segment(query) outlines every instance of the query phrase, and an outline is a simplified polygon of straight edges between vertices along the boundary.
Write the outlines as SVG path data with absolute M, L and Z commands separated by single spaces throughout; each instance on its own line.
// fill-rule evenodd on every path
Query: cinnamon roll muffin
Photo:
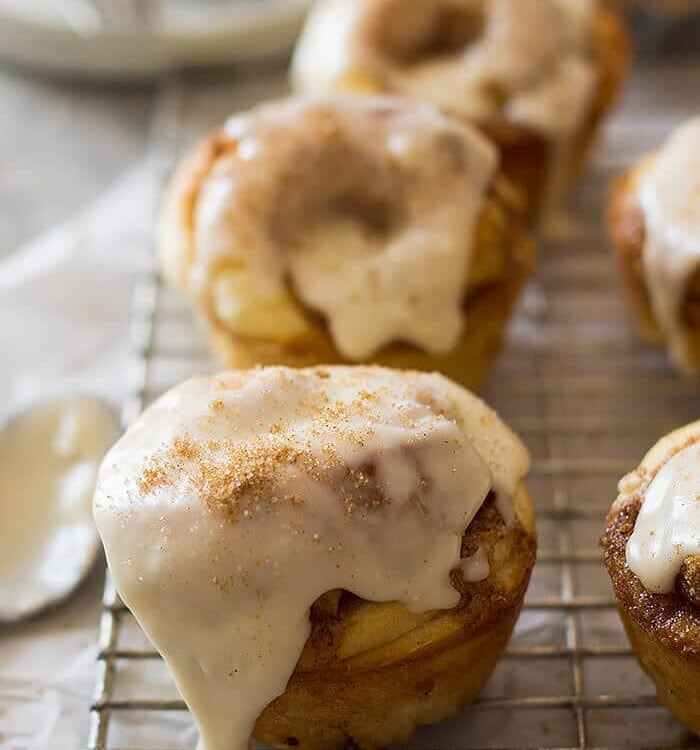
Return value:
M 321 0 L 312 9 L 292 62 L 292 83 L 298 91 L 315 93 L 340 89 L 397 94 L 431 102 L 451 114 L 479 127 L 500 148 L 503 172 L 522 192 L 532 211 L 555 208 L 569 182 L 580 172 L 599 125 L 621 88 L 629 56 L 628 34 L 615 12 L 596 0 Z
M 608 216 L 609 231 L 616 251 L 621 282 L 641 336 L 652 342 L 666 347 L 675 365 L 685 374 L 697 374 L 700 369 L 700 116 L 678 128 L 661 148 L 621 177 L 615 184 L 611 194 Z
M 328 750 L 349 745 L 373 750 L 405 739 L 417 725 L 439 721 L 474 699 L 501 655 L 516 620 L 535 559 L 533 508 L 523 481 L 530 460 L 520 441 L 483 402 L 438 374 L 394 371 L 377 367 L 338 366 L 304 369 L 262 368 L 191 380 L 170 391 L 144 413 L 103 460 L 94 504 L 95 516 L 118 591 L 164 658 L 197 722 L 203 750 L 232 750 L 246 747 L 249 735 L 272 745 Z
M 188 297 L 205 322 L 216 354 L 223 366 L 243 368 L 258 364 L 304 365 L 373 362 L 390 366 L 440 371 L 472 388 L 479 387 L 500 347 L 511 308 L 534 265 L 534 248 L 522 230 L 521 206 L 498 171 L 496 152 L 479 134 L 427 106 L 386 98 L 340 96 L 321 100 L 293 99 L 262 106 L 233 118 L 192 152 L 177 172 L 165 202 L 159 238 L 165 277 Z
M 608 517 L 606 532 L 602 540 L 606 565 L 610 574 L 624 625 L 640 664 L 655 682 L 659 699 L 691 731 L 700 735 L 700 501 L 700 422 L 695 422 L 664 437 L 647 454 L 639 467 L 620 481 L 619 494 Z

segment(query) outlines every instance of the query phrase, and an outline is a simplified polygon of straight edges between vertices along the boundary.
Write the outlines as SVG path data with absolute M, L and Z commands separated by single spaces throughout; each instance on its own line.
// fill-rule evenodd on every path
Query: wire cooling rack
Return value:
M 467 750 L 471 748 L 687 748 L 694 744 L 655 699 L 652 685 L 638 668 L 619 623 L 597 543 L 618 480 L 661 434 L 700 415 L 700 387 L 675 377 L 662 354 L 639 343 L 631 333 L 602 224 L 603 198 L 613 176 L 659 140 L 696 105 L 698 67 L 685 63 L 658 63 L 637 68 L 623 107 L 611 123 L 600 152 L 573 202 L 574 225 L 565 239 L 544 244 L 538 278 L 527 291 L 508 346 L 484 395 L 527 442 L 534 459 L 529 484 L 538 508 L 540 551 L 524 610 L 510 647 L 479 700 L 459 717 L 437 726 L 419 730 L 407 746 L 415 750 Z M 108 577 L 100 626 L 97 686 L 90 714 L 89 750 L 193 747 L 193 724 L 160 659 L 120 601 Z M 129 423 L 146 404 L 180 379 L 212 369 L 203 341 L 182 302 L 159 282 L 155 271 L 145 276 L 135 293 L 133 319 L 134 363 L 130 374 L 131 394 L 124 404 L 124 424 Z M 163 85 L 154 122 L 152 156 L 158 183 L 167 173 L 181 146 L 232 110 L 278 92 L 282 85 L 277 74 L 259 79 L 253 85 L 249 79 L 177 80 Z

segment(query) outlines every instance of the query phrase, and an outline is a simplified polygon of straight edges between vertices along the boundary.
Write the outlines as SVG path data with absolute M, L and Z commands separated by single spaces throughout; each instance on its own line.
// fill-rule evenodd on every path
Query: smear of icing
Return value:
M 528 456 L 520 442 L 482 402 L 438 375 L 397 373 L 379 368 L 323 368 L 296 371 L 284 368 L 270 368 L 190 381 L 170 391 L 142 416 L 104 459 L 94 503 L 95 515 L 117 588 L 169 666 L 199 726 L 202 750 L 243 750 L 259 714 L 286 687 L 310 631 L 309 607 L 325 591 L 341 588 L 373 601 L 399 601 L 412 611 L 451 608 L 460 600 L 450 581 L 450 571 L 460 564 L 461 535 L 492 488 L 501 495 L 511 494 L 528 467 Z
M 676 454 L 662 467 L 646 490 L 640 512 L 627 546 L 627 563 L 648 590 L 654 593 L 667 593 L 673 590 L 675 581 L 686 556 L 700 554 L 700 443 L 694 443 Z
M 688 281 L 700 263 L 700 116 L 686 123 L 673 133 L 656 157 L 640 182 L 639 199 L 644 213 L 646 238 L 643 254 L 644 271 L 655 317 L 667 341 L 671 355 L 678 365 L 684 369 L 689 369 L 688 332 L 681 318 L 681 309 Z
M 460 561 L 460 567 L 463 577 L 466 582 L 477 582 L 487 579 L 490 572 L 490 566 L 487 553 L 483 547 L 479 547 L 473 555 Z

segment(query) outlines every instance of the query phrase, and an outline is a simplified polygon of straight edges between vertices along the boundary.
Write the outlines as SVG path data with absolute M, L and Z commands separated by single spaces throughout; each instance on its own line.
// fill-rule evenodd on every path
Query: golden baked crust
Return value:
M 374 363 L 402 369 L 437 370 L 472 390 L 480 387 L 501 347 L 509 315 L 524 283 L 535 268 L 535 249 L 524 228 L 522 203 L 516 193 L 502 177 L 497 177 L 489 188 L 477 226 L 472 259 L 463 303 L 466 315 L 466 325 L 461 339 L 450 353 L 444 356 L 431 355 L 412 345 L 397 343 L 383 347 L 371 358 Z M 160 227 L 161 262 L 165 278 L 186 296 L 191 294 L 186 276 L 195 256 L 195 210 L 202 185 L 218 160 L 227 155 L 235 154 L 236 141 L 219 130 L 191 152 L 176 173 L 165 200 Z M 295 366 L 347 363 L 335 346 L 324 320 L 297 300 L 306 324 L 306 333 L 289 343 L 236 334 L 210 310 L 202 310 L 213 350 L 219 362 L 225 367 L 241 369 L 258 364 L 276 364 Z
M 397 603 L 369 603 L 345 592 L 331 592 L 317 601 L 312 610 L 312 631 L 285 693 L 263 711 L 254 729 L 255 738 L 279 747 L 297 746 L 306 750 L 326 750 L 354 745 L 369 750 L 405 740 L 417 725 L 444 720 L 475 698 L 502 654 L 518 615 L 534 563 L 536 545 L 532 502 L 523 484 L 515 496 L 516 521 L 510 527 L 503 520 L 491 495 L 470 525 L 463 538 L 462 555 L 468 558 L 480 548 L 487 550 L 490 567 L 488 579 L 474 583 L 466 583 L 459 572 L 453 573 L 453 582 L 462 595 L 460 604 L 453 610 L 413 614 Z
M 658 698 L 685 727 L 695 734 L 700 734 L 700 661 L 697 656 L 680 655 L 655 639 L 624 611 L 620 609 L 620 615 L 633 648 L 642 667 L 652 679 L 656 686 Z
M 626 548 L 642 504 L 644 493 L 658 471 L 677 452 L 700 438 L 700 427 L 697 423 L 665 437 L 649 452 L 636 472 L 642 479 L 634 492 L 615 502 L 608 516 L 606 529 L 601 541 L 605 563 L 611 579 L 622 621 L 639 662 L 656 684 L 659 700 L 667 706 L 681 722 L 694 732 L 700 732 L 700 611 L 697 598 L 698 568 L 700 561 L 696 558 L 687 558 L 676 581 L 675 590 L 668 594 L 650 593 L 626 564 Z
M 612 187 L 608 204 L 607 219 L 609 233 L 616 255 L 618 271 L 624 293 L 639 333 L 645 340 L 658 345 L 664 345 L 665 341 L 654 315 L 643 267 L 643 254 L 646 237 L 646 231 L 644 214 L 638 198 L 640 180 L 655 158 L 653 153 L 617 179 Z M 681 319 L 691 337 L 689 348 L 689 364 L 692 370 L 700 367 L 700 269 L 691 276 L 687 286 L 681 311 Z

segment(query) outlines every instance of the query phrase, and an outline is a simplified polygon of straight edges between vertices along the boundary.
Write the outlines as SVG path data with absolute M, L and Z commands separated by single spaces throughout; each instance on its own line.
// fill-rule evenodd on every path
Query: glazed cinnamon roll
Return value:
M 95 516 L 118 592 L 164 657 L 199 727 L 202 750 L 241 750 L 252 736 L 271 745 L 327 750 L 346 746 L 376 749 L 405 739 L 417 725 L 443 720 L 475 697 L 502 653 L 519 612 L 535 557 L 533 510 L 523 479 L 530 461 L 523 445 L 484 403 L 440 375 L 365 367 L 262 368 L 191 380 L 173 389 L 147 410 L 103 460 L 94 504 Z
M 312 10 L 294 56 L 291 81 L 298 91 L 315 93 L 337 89 L 391 93 L 427 101 L 482 129 L 500 148 L 504 172 L 522 192 L 532 210 L 556 207 L 567 184 L 579 173 L 599 125 L 621 87 L 629 55 L 627 34 L 619 19 L 605 4 L 590 0 L 321 0 Z
M 441 371 L 468 386 L 479 386 L 499 349 L 510 310 L 533 266 L 534 249 L 522 230 L 520 205 L 498 171 L 498 157 L 492 147 L 477 133 L 423 105 L 382 98 L 345 96 L 319 100 L 293 99 L 266 105 L 232 118 L 195 150 L 178 170 L 166 200 L 159 237 L 164 275 L 190 299 L 205 321 L 216 354 L 225 367 L 248 367 L 255 364 L 312 365 L 322 363 L 375 362 L 391 366 Z
M 606 562 L 613 584 L 623 622 L 640 664 L 655 682 L 659 698 L 683 724 L 696 734 L 700 734 L 700 501 L 700 421 L 665 436 L 650 450 L 636 470 L 621 480 L 618 497 L 612 507 L 602 542 Z
M 676 366 L 686 374 L 697 374 L 700 369 L 700 116 L 684 124 L 673 133 L 659 151 L 649 156 L 618 180 L 612 191 L 609 209 L 609 230 L 616 250 L 621 281 L 636 323 L 642 335 L 651 342 L 665 346 Z

